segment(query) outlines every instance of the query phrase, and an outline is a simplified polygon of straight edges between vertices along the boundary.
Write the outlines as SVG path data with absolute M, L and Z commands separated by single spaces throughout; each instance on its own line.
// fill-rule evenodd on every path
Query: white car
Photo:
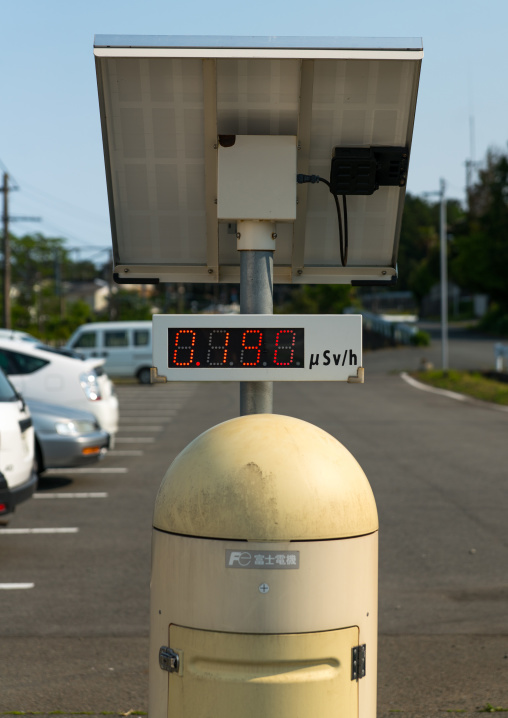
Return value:
M 0 328 L 0 337 L 1 339 L 5 338 L 26 341 L 36 344 L 41 342 L 38 339 L 32 335 L 26 332 L 12 329 Z
M 0 366 L 8 376 L 17 390 L 28 400 L 32 399 L 88 411 L 94 414 L 100 426 L 110 434 L 112 447 L 118 427 L 118 401 L 112 382 L 102 368 L 105 359 L 84 359 L 66 356 L 48 347 L 42 348 L 25 341 L 18 341 L 0 338 Z
M 16 505 L 31 497 L 37 485 L 37 475 L 34 469 L 34 431 L 29 410 L 24 402 L 19 396 L 5 375 L 0 370 L 0 523 L 15 510 Z

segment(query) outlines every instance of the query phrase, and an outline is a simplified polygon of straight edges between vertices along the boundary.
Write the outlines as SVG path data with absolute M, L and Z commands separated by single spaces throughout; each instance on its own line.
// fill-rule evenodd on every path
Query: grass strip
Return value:
M 497 712 L 508 712 L 508 708 L 498 707 L 493 706 L 489 703 L 488 703 L 482 708 L 478 709 L 478 712 L 490 712 L 488 713 Z
M 480 372 L 474 372 L 454 370 L 449 370 L 445 372 L 441 370 L 431 370 L 429 371 L 416 372 L 410 373 L 414 378 L 424 383 L 434 387 L 451 391 L 467 395 L 479 400 L 485 401 L 501 405 L 508 406 L 508 383 L 502 382 L 486 377 Z
M 131 718 L 135 718 L 138 716 L 147 716 L 147 711 L 137 711 L 131 710 L 126 713 L 107 711 L 87 711 L 75 712 L 69 711 L 53 710 L 51 711 L 10 711 L 0 712 L 0 716 L 39 716 L 43 715 L 56 716 L 60 715 L 71 716 L 128 716 Z

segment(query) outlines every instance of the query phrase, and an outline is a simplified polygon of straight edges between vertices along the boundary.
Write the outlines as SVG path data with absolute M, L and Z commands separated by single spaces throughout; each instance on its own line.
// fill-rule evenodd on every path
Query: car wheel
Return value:
M 143 384 L 150 384 L 150 368 L 147 367 L 140 369 L 137 376 L 140 383 Z

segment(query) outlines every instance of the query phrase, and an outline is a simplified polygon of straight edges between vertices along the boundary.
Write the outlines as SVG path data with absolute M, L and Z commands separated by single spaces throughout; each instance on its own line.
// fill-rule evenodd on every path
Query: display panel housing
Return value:
M 330 381 L 358 381 L 359 371 L 362 367 L 362 315 L 241 315 L 154 315 L 153 320 L 153 364 L 157 376 L 172 381 L 296 381 L 307 380 Z

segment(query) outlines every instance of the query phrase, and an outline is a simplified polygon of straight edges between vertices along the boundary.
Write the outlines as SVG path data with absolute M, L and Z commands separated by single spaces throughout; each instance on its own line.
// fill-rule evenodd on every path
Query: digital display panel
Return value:
M 341 381 L 358 383 L 363 381 L 362 352 L 362 315 L 346 314 L 342 315 L 192 314 L 161 314 L 153 316 L 153 382 L 168 381 L 277 381 Z
M 168 328 L 168 368 L 217 369 L 242 369 L 267 368 L 300 369 L 304 367 L 305 347 L 305 332 L 304 328 L 282 327 L 216 327 L 204 328 L 183 326 Z

